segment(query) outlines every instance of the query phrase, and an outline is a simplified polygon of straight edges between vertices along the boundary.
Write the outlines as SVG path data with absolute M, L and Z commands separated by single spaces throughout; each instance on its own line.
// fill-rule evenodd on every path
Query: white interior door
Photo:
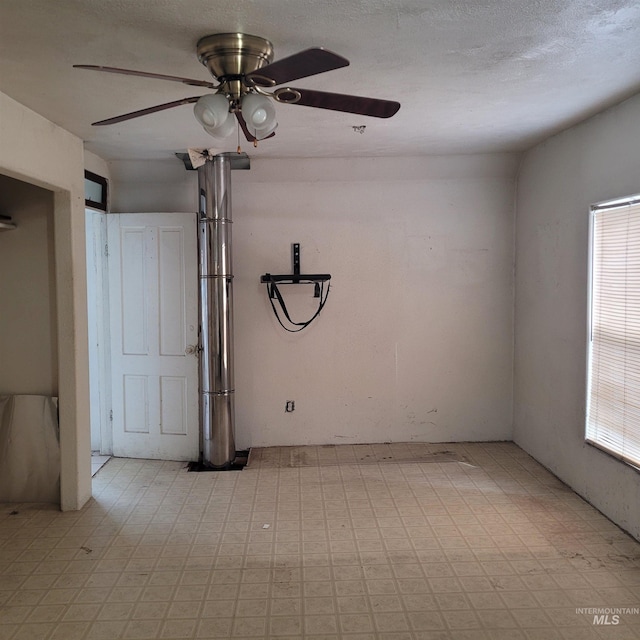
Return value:
M 153 214 L 114 214 L 108 216 L 112 391 L 113 451 L 115 456 L 174 460 L 197 460 L 199 452 L 198 420 L 197 303 L 197 282 L 196 215 L 183 213 Z

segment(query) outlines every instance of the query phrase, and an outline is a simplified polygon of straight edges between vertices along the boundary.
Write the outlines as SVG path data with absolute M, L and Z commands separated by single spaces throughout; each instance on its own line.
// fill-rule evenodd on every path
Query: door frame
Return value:
M 98 450 L 101 455 L 112 455 L 111 387 L 110 335 L 107 224 L 110 215 L 95 209 L 85 208 L 87 244 L 87 300 L 88 322 L 90 411 L 92 451 Z
M 86 207 L 85 212 L 86 239 L 87 301 L 88 327 L 89 374 L 90 419 L 92 444 L 99 439 L 99 451 L 101 455 L 113 455 L 113 403 L 111 349 L 111 319 L 109 273 L 109 229 L 112 224 L 119 224 L 119 218 L 128 214 L 108 213 Z M 92 445 L 91 450 L 97 450 Z

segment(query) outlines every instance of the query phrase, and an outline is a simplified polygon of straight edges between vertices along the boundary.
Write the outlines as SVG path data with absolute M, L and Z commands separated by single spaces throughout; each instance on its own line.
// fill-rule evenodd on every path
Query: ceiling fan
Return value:
M 161 74 L 95 65 L 73 65 L 77 68 L 166 80 L 212 89 L 214 93 L 173 101 L 92 123 L 96 126 L 110 125 L 193 102 L 195 117 L 210 135 L 221 138 L 230 135 L 235 129 L 234 115 L 247 140 L 253 142 L 274 136 L 277 125 L 274 102 L 312 107 L 388 119 L 400 109 L 400 102 L 291 87 L 274 88 L 292 81 L 350 65 L 347 59 L 321 47 L 310 48 L 275 62 L 273 44 L 261 37 L 239 33 L 223 33 L 202 37 L 197 44 L 197 57 L 207 67 L 217 83 Z

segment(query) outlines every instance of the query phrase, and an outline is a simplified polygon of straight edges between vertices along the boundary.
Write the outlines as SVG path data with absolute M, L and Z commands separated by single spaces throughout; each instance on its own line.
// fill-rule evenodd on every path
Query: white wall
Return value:
M 239 446 L 405 441 L 511 440 L 512 412 L 513 205 L 515 160 L 514 156 L 462 156 L 425 158 L 338 160 L 255 160 L 250 171 L 233 171 L 237 438 Z M 176 160 L 151 169 L 133 161 L 112 166 L 115 211 L 196 210 L 196 178 Z M 312 326 L 296 336 L 283 332 L 273 317 L 260 274 L 291 272 L 291 243 L 301 242 L 303 272 L 331 272 L 332 288 L 325 310 Z M 309 287 L 284 289 L 288 301 L 311 310 L 314 301 Z M 295 400 L 295 412 L 284 414 L 286 400 Z
M 0 173 L 53 191 L 58 357 L 58 382 L 60 405 L 61 483 L 61 509 L 79 509 L 90 498 L 91 490 L 86 295 L 85 239 L 84 228 L 83 148 L 81 140 L 33 112 L 4 94 L 0 93 Z
M 111 179 L 109 163 L 93 153 L 85 150 L 84 153 L 84 166 L 85 170 L 89 171 L 109 180 Z
M 640 189 L 640 95 L 541 144 L 527 154 L 521 167 L 518 183 L 516 235 L 516 262 L 514 428 L 515 441 L 609 517 L 636 537 L 640 539 L 640 475 L 634 470 L 584 442 L 589 208 L 592 203 L 638 193 Z
M 49 191 L 15 179 L 0 175 L 0 213 L 11 216 L 17 229 L 0 232 L 0 296 L 2 307 L 0 322 L 0 394 L 27 394 L 58 396 L 58 360 L 54 236 L 53 221 L 54 215 L 53 194 Z

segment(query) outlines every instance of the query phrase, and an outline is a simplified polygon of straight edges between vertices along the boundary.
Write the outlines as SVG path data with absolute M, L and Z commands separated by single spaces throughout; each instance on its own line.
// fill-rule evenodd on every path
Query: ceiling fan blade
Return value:
M 253 134 L 251 134 L 249 130 L 246 122 L 240 111 L 236 111 L 235 114 L 239 124 L 244 134 L 247 141 L 256 143 L 258 141 Z M 264 138 L 262 138 L 259 140 L 267 139 L 275 136 L 275 131 L 270 134 Z
M 270 64 L 246 75 L 247 79 L 259 86 L 267 87 L 275 86 L 292 81 L 347 66 L 350 62 L 345 58 L 323 48 L 311 48 Z
M 118 123 L 135 118 L 143 116 L 164 110 L 183 105 L 197 102 L 200 96 L 194 96 L 175 101 L 158 105 L 144 109 L 128 113 L 104 120 L 92 123 L 93 126 L 98 126 L 109 125 Z
M 255 142 L 256 138 L 249 133 L 247 125 L 242 115 L 239 111 L 236 111 L 235 114 L 239 124 L 248 142 Z
M 388 118 L 397 113 L 401 106 L 399 102 L 366 97 L 356 96 L 289 87 L 277 90 L 274 94 L 277 101 L 285 103 L 339 111 L 381 118 Z
M 92 65 L 72 65 L 76 68 L 91 70 L 128 75 L 164 80 L 179 82 L 193 86 L 201 86 L 214 89 L 217 86 L 210 82 L 168 75 L 131 70 L 112 67 Z

